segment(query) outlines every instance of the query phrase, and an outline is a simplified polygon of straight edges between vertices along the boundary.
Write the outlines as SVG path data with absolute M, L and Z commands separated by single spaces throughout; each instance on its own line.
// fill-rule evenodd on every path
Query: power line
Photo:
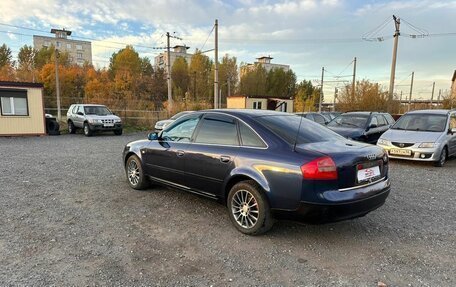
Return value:
M 213 25 L 211 30 L 208 35 L 205 41 L 200 50 L 203 51 L 204 47 L 212 33 L 215 28 L 215 25 Z

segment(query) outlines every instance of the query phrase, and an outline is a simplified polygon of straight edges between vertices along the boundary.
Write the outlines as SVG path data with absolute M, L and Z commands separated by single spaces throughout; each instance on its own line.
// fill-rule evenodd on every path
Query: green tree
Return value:
M 12 52 L 10 48 L 5 44 L 4 43 L 1 47 L 0 45 L 0 67 L 7 66 L 5 65 L 12 66 L 14 65 L 14 62 L 12 60 Z
M 144 57 L 140 59 L 141 73 L 141 75 L 148 76 L 152 76 L 152 75 L 154 71 L 151 63 L 149 58 L 148 57 Z
M 294 96 L 296 85 L 296 76 L 292 70 L 285 71 L 284 69 L 280 68 L 276 68 L 272 69 L 268 72 L 267 78 L 267 82 L 266 91 L 268 97 L 285 98 L 289 98 Z
M 313 86 L 311 81 L 304 80 L 296 85 L 295 94 L 295 110 L 300 112 L 303 111 L 314 111 L 318 109 L 318 107 L 320 96 L 320 88 Z
M 30 46 L 24 45 L 24 46 L 20 48 L 18 55 L 18 61 L 17 74 L 18 80 L 23 81 L 28 81 L 30 82 L 34 80 L 35 66 L 34 68 L 35 62 L 35 57 L 36 51 Z
M 260 64 L 256 64 L 252 65 L 246 65 L 241 68 L 241 76 L 239 90 L 240 94 L 247 96 L 263 96 L 263 97 L 267 95 L 267 88 L 266 90 L 267 82 L 267 72 L 265 68 Z
M 135 51 L 133 47 L 129 45 L 115 53 L 111 55 L 109 69 L 114 79 L 118 74 L 122 75 L 129 74 L 129 76 L 136 76 L 140 74 L 144 66 L 147 66 L 148 63 L 144 64 L 144 59 L 140 58 L 138 53 Z

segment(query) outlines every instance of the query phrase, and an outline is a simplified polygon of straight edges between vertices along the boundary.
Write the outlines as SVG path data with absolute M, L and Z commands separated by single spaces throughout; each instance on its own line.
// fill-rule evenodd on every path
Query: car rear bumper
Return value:
M 441 147 L 427 148 L 420 148 L 414 147 L 404 148 L 400 148 L 393 146 L 388 146 L 377 144 L 379 146 L 383 148 L 388 154 L 389 158 L 396 159 L 400 159 L 416 161 L 422 161 L 429 162 L 438 161 L 441 154 Z M 411 152 L 411 156 L 390 154 L 392 149 L 401 150 L 407 150 Z
M 389 180 L 385 179 L 374 184 L 360 187 L 345 191 L 329 191 L 324 195 L 326 203 L 317 203 L 301 201 L 297 210 L 274 210 L 274 215 L 280 219 L 288 219 L 311 223 L 324 223 L 340 221 L 363 216 L 383 205 L 391 190 Z

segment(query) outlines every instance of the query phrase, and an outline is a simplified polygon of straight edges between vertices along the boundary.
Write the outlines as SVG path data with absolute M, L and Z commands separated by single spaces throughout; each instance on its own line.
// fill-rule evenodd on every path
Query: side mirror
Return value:
M 83 116 L 84 114 L 81 112 L 77 112 L 77 115 Z
M 158 140 L 159 138 L 159 137 L 158 133 L 154 132 L 148 134 L 148 139 L 152 141 L 153 140 Z

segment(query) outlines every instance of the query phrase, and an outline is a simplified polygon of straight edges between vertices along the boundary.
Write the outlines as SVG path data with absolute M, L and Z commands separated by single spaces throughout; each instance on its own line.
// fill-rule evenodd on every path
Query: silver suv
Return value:
M 84 135 L 87 136 L 91 136 L 95 132 L 113 131 L 115 135 L 122 135 L 122 123 L 120 118 L 112 113 L 106 106 L 93 104 L 72 104 L 68 110 L 67 115 L 68 129 L 70 134 L 74 134 L 77 129 L 83 129 Z

